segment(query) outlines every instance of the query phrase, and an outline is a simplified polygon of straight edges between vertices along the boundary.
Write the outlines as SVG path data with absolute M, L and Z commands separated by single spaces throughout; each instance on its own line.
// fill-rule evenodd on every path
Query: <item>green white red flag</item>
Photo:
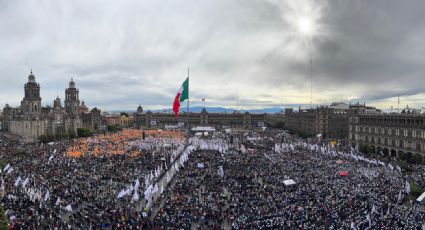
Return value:
M 173 110 L 176 115 L 176 119 L 178 117 L 179 111 L 179 110 L 181 103 L 182 102 L 189 98 L 189 78 L 187 78 L 183 83 L 179 89 L 179 90 L 176 96 L 175 97 L 173 105 Z

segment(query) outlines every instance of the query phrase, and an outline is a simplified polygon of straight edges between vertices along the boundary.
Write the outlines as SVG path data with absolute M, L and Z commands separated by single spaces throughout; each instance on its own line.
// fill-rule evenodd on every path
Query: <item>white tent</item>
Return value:
M 295 181 L 291 179 L 286 179 L 288 180 L 284 180 L 283 182 L 285 185 L 286 186 L 294 185 L 297 183 Z
M 199 126 L 192 128 L 192 131 L 195 132 L 214 132 L 215 130 L 215 128 L 207 126 Z

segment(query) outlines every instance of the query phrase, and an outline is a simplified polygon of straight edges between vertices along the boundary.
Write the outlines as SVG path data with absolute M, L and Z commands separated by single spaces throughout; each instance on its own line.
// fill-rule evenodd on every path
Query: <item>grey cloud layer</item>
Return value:
M 191 93 L 196 103 L 201 104 L 200 98 L 207 97 L 209 105 L 234 106 L 235 92 L 239 89 L 242 106 L 253 107 L 276 105 L 281 101 L 283 91 L 286 97 L 296 101 L 309 100 L 308 58 L 305 51 L 292 45 L 291 32 L 283 19 L 288 2 L 276 0 L 231 0 L 179 1 L 0 1 L 0 104 L 18 104 L 23 95 L 23 87 L 30 68 L 34 68 L 37 80 L 42 86 L 42 95 L 45 103 L 51 103 L 58 91 L 61 96 L 69 78 L 74 77 L 87 104 L 109 109 L 131 109 L 141 103 L 149 108 L 169 107 L 176 91 L 186 75 L 186 67 L 191 66 Z M 322 20 L 329 32 L 324 39 L 314 40 L 314 91 L 318 100 L 343 96 L 376 103 L 398 95 L 414 95 L 423 93 L 425 60 L 424 56 L 425 20 L 423 16 L 424 2 L 419 0 L 406 3 L 394 0 L 388 1 L 303 1 L 299 4 L 312 4 L 322 10 Z M 423 106 L 417 97 L 413 103 Z

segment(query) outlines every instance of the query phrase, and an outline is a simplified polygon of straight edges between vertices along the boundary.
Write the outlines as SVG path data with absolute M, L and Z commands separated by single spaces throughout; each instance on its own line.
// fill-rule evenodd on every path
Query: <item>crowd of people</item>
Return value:
M 421 229 L 425 221 L 424 205 L 408 201 L 408 180 L 424 187 L 424 166 L 411 166 L 409 171 L 403 171 L 396 165 L 366 156 L 349 147 L 335 148 L 326 144 L 310 143 L 281 131 L 243 132 L 236 134 L 220 134 L 191 138 L 188 143 L 182 133 L 170 131 L 156 131 L 124 130 L 123 132 L 73 140 L 67 140 L 43 144 L 23 144 L 6 139 L 0 140 L 0 193 L 8 221 L 13 228 L 22 229 L 203 229 Z M 158 200 L 153 199 L 155 193 Z
M 223 153 L 213 150 L 202 150 L 192 153 L 185 167 L 177 176 L 174 183 L 164 195 L 164 203 L 154 220 L 154 225 L 161 228 L 189 229 L 199 227 L 203 229 L 220 229 L 224 228 L 243 229 L 422 229 L 425 219 L 425 213 L 423 205 L 406 202 L 406 178 L 398 169 L 389 169 L 386 164 L 378 160 L 370 160 L 348 148 L 347 152 L 341 152 L 330 154 L 323 149 L 299 139 L 285 138 L 272 133 L 264 134 L 255 133 L 252 135 L 248 134 L 242 147 L 243 151 Z M 276 151 L 276 144 L 284 140 L 285 147 L 283 151 Z M 285 185 L 284 181 L 291 179 L 297 184 Z M 340 176 L 343 171 L 349 175 Z
M 103 135 L 83 139 L 62 141 L 45 144 L 22 144 L 8 140 L 2 140 L 0 160 L 1 164 L 1 183 L 2 203 L 11 226 L 18 229 L 84 229 L 106 227 L 116 229 L 126 229 L 130 226 L 139 227 L 149 224 L 148 218 L 149 212 L 146 208 L 146 201 L 142 195 L 147 187 L 155 182 L 184 148 L 186 141 L 182 134 L 177 132 L 146 132 L 144 141 L 140 131 L 124 131 L 120 133 Z M 132 193 L 119 196 L 122 190 Z

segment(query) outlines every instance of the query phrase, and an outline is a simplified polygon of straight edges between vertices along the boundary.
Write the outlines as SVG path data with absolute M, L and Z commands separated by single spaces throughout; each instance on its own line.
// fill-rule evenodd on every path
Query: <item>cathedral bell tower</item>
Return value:
M 65 106 L 65 110 L 67 114 L 72 116 L 74 117 L 78 117 L 79 115 L 79 108 L 80 104 L 79 97 L 79 90 L 75 87 L 75 83 L 72 78 L 71 81 L 69 83 L 69 88 L 65 89 L 65 102 L 64 100 Z
M 28 82 L 24 85 L 25 95 L 25 96 L 21 102 L 21 107 L 25 116 L 29 116 L 33 115 L 36 116 L 40 114 L 41 112 L 41 104 L 40 89 L 40 85 L 35 81 L 35 77 L 32 71 L 31 69 L 31 73 L 28 77 Z

